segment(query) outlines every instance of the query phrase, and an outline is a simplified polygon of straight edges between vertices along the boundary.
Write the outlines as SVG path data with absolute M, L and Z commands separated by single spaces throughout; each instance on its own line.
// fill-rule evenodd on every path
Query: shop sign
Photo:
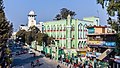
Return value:
M 102 54 L 101 53 L 96 52 L 96 57 L 98 57 Z
M 115 59 L 120 59 L 120 56 L 115 56 Z
M 95 31 L 95 29 L 93 28 L 89 28 L 88 31 L 88 33 L 94 33 Z
M 116 43 L 114 42 L 105 42 L 104 45 L 107 46 L 116 46 Z

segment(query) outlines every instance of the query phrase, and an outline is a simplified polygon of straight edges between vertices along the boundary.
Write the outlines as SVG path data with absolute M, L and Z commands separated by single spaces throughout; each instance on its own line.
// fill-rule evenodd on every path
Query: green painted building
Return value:
M 87 30 L 86 26 L 99 25 L 99 18 L 95 17 L 91 17 L 85 18 L 82 20 L 75 19 L 71 19 L 71 18 L 72 17 L 68 16 L 67 20 L 50 21 L 44 22 L 44 33 L 46 33 L 50 36 L 52 36 L 56 39 L 59 40 L 59 46 L 57 47 L 66 48 L 77 48 L 86 46 L 87 36 L 86 37 L 87 31 Z
M 43 23 L 43 32 L 49 34 L 47 35 L 51 36 L 55 38 L 55 40 L 59 40 L 59 42 L 56 46 L 60 49 L 64 50 L 65 54 L 66 52 L 67 54 L 72 56 L 72 53 L 76 53 L 76 49 L 78 49 L 82 47 L 84 47 L 88 44 L 86 44 L 87 38 L 87 31 L 88 31 L 86 27 L 87 26 L 99 25 L 99 18 L 97 17 L 92 16 L 94 17 L 87 17 L 82 19 L 84 20 L 75 19 L 71 19 L 70 15 L 68 15 L 67 19 L 63 20 L 59 20 L 47 21 Z M 50 51 L 51 47 L 47 47 L 46 53 L 50 53 Z

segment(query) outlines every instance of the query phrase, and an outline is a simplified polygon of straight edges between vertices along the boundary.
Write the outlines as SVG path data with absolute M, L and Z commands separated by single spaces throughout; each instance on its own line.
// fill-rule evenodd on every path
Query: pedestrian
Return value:
M 40 66 L 40 62 L 38 58 L 36 61 L 36 66 Z
M 89 68 L 93 68 L 92 63 L 90 63 L 89 66 Z
M 58 63 L 57 68 L 61 68 L 61 67 Z
M 74 68 L 77 68 L 77 64 L 75 62 L 74 64 Z
M 34 62 L 32 60 L 31 64 L 31 67 L 34 67 Z
M 33 53 L 33 57 L 35 57 L 35 53 Z
M 79 66 L 79 68 L 83 68 L 82 63 L 80 63 Z

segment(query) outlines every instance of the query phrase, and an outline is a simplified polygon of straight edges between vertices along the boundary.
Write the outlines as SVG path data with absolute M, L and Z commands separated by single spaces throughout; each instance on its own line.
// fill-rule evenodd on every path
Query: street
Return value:
M 13 58 L 12 68 L 22 68 L 22 66 L 25 68 L 32 68 L 31 65 L 32 60 L 36 65 L 36 61 L 38 58 L 40 62 L 40 66 L 36 66 L 33 68 L 57 68 L 58 63 L 56 61 L 50 60 L 50 59 L 45 57 L 42 55 L 33 57 L 33 54 L 25 53 L 27 54 L 14 55 Z M 67 68 L 65 66 L 61 66 L 63 68 Z

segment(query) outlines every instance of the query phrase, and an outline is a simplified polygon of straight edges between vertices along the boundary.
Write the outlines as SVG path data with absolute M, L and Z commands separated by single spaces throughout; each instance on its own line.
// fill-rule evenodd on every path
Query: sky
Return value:
M 27 18 L 28 13 L 32 10 L 34 10 L 37 16 L 36 18 L 37 22 L 41 21 L 42 22 L 49 21 L 53 20 L 57 13 L 58 14 L 60 11 L 60 9 L 65 8 L 66 8 L 73 11 L 77 14 L 75 17 L 77 19 L 83 19 L 83 17 L 85 17 L 96 16 L 100 18 L 100 23 L 101 25 L 105 25 L 107 24 L 106 19 L 107 21 L 107 14 L 105 9 L 102 9 L 101 5 L 97 4 L 96 0 L 4 0 L 5 11 L 7 19 L 11 22 L 12 22 L 14 27 L 14 31 L 16 31 L 19 27 L 22 24 L 26 25 L 28 21 L 28 16 Z

